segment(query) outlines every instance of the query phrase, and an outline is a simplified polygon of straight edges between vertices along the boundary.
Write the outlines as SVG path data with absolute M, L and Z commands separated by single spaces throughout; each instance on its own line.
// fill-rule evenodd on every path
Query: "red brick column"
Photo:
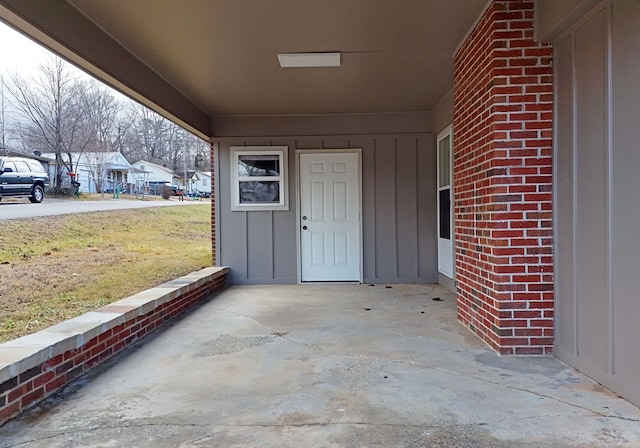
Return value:
M 215 181 L 216 177 L 215 168 L 215 152 L 214 143 L 210 143 L 210 156 L 211 178 L 211 231 L 212 253 L 212 266 L 216 266 L 217 261 L 216 246 L 216 223 L 215 208 L 216 200 Z
M 552 205 L 552 48 L 533 41 L 534 1 L 495 0 L 489 6 L 476 26 L 456 54 L 454 61 L 454 200 L 456 255 L 456 276 L 458 296 L 458 318 L 495 350 L 502 354 L 547 354 L 553 350 L 553 304 Z

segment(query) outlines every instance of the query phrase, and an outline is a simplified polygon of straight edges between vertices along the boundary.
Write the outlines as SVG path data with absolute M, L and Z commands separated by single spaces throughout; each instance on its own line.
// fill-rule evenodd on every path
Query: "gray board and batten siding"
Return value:
M 365 283 L 432 283 L 438 280 L 437 268 L 436 195 L 436 157 L 433 133 L 411 135 L 387 135 L 259 138 L 239 139 L 230 137 L 217 141 L 219 178 L 217 202 L 219 264 L 230 268 L 229 282 L 233 284 L 284 284 L 297 282 L 298 262 L 296 233 L 297 219 L 297 183 L 296 150 L 313 150 L 326 151 L 351 148 L 361 150 L 362 190 L 362 208 L 363 278 Z M 230 181 L 230 148 L 236 146 L 287 146 L 289 163 L 289 211 L 231 211 Z
M 640 120 L 640 44 L 640 3 L 636 0 L 616 0 L 604 3 L 591 14 L 568 29 L 554 41 L 554 64 L 556 89 L 555 182 L 555 208 L 556 355 L 636 404 L 640 406 L 640 335 L 638 321 L 640 314 L 640 164 Z

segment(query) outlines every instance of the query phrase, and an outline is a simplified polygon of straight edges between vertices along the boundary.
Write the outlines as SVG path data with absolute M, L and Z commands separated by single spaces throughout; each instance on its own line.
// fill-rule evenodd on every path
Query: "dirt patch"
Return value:
M 250 348 L 258 347 L 275 342 L 275 336 L 261 336 L 239 337 L 228 335 L 222 335 L 217 338 L 203 343 L 195 356 L 204 357 L 229 354 L 241 351 Z

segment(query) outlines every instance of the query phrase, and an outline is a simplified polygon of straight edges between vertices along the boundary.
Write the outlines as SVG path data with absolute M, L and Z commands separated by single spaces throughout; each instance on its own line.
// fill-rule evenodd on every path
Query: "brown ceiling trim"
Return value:
M 305 115 L 234 116 L 213 116 L 211 127 L 215 138 L 240 137 L 262 137 L 267 136 L 276 137 L 311 136 L 334 135 L 332 136 L 397 134 L 423 134 L 432 132 L 432 112 L 409 112 L 405 113 L 357 114 Z

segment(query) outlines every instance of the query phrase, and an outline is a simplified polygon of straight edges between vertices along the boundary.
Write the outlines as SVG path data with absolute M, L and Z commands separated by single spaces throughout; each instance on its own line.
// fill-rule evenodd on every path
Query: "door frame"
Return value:
M 449 179 L 450 201 L 450 222 L 451 260 L 451 280 L 455 281 L 456 276 L 455 243 L 454 200 L 454 173 L 453 166 L 454 162 L 453 155 L 453 124 L 451 124 L 437 134 L 436 141 L 436 225 L 438 250 L 440 250 L 440 188 L 439 184 L 440 180 L 440 142 L 448 136 L 450 140 L 449 155 Z M 438 253 L 437 268 L 438 274 L 447 277 L 446 274 L 440 271 L 440 253 Z
M 359 284 L 363 283 L 364 274 L 363 269 L 364 265 L 363 252 L 363 232 L 362 187 L 362 148 L 334 149 L 320 149 L 315 149 L 295 150 L 295 188 L 296 198 L 295 202 L 296 224 L 296 249 L 297 271 L 297 284 L 329 284 L 333 283 L 344 284 Z M 358 281 L 352 282 L 337 281 L 333 282 L 329 281 L 325 282 L 306 282 L 302 281 L 301 240 L 301 218 L 300 213 L 301 209 L 300 160 L 300 155 L 305 154 L 343 154 L 346 153 L 356 154 L 358 159 L 358 191 L 359 235 L 359 265 L 360 277 Z

